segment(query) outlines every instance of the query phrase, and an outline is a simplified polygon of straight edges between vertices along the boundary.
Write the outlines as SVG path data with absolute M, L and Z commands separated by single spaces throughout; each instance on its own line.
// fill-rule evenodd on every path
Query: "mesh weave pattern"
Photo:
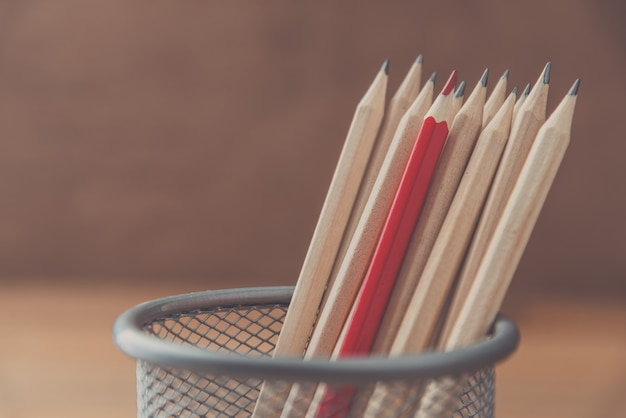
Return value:
M 243 378 L 198 374 L 192 371 L 166 368 L 141 360 L 137 360 L 137 390 L 138 416 L 159 418 L 170 417 L 234 417 L 251 417 L 263 380 L 255 378 Z M 238 306 L 186 312 L 157 320 L 145 325 L 144 329 L 147 334 L 178 344 L 191 345 L 215 352 L 236 353 L 254 357 L 270 357 L 286 314 L 286 305 L 268 305 Z M 459 398 L 453 418 L 492 418 L 494 403 L 494 371 L 490 368 L 478 372 L 465 379 L 463 392 Z M 398 382 L 377 383 L 392 392 L 399 392 L 399 396 L 391 397 L 391 403 L 378 405 L 381 417 L 414 416 L 418 396 L 429 381 Z M 353 416 L 366 407 L 375 385 L 368 385 L 356 388 L 348 388 L 353 400 L 349 416 Z M 290 416 L 305 416 L 310 402 L 296 402 L 296 407 Z M 262 411 L 266 417 L 280 417 L 281 404 L 273 411 Z M 294 382 L 271 381 L 275 384 L 290 385 Z M 345 416 L 331 412 L 328 416 Z M 400 413 L 389 412 L 393 409 L 404 411 Z M 314 388 L 318 383 L 307 383 Z M 340 409 L 347 411 L 344 404 Z

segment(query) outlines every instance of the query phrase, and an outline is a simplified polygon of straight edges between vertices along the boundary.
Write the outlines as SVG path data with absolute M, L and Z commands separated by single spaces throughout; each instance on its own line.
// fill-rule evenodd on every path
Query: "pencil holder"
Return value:
M 386 358 L 378 356 L 347 358 L 334 361 L 319 359 L 271 358 L 294 287 L 256 287 L 202 292 L 159 299 L 133 307 L 118 317 L 113 330 L 115 343 L 126 354 L 136 359 L 137 417 L 248 417 L 253 415 L 262 417 L 303 416 L 316 410 L 307 399 L 290 399 L 290 414 L 282 413 L 285 402 L 256 406 L 262 384 L 286 390 L 298 385 L 303 393 L 311 392 L 321 385 L 350 393 L 348 405 L 339 405 L 339 412 L 327 411 L 311 415 L 320 417 L 362 416 L 366 408 L 372 407 L 375 387 L 387 394 L 384 405 L 373 405 L 379 417 L 413 416 L 422 393 L 434 382 L 457 382 L 459 389 L 452 400 L 454 417 L 494 417 L 494 365 L 511 354 L 518 344 L 519 334 L 515 323 L 500 315 L 494 325 L 490 337 L 472 346 L 446 353 L 435 352 Z

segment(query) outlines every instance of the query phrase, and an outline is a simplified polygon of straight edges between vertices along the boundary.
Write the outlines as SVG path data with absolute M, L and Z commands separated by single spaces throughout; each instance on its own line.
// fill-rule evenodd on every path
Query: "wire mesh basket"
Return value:
M 466 348 L 445 353 L 435 352 L 386 358 L 381 356 L 359 357 L 336 360 L 288 358 L 271 358 L 293 291 L 293 287 L 256 287 L 202 292 L 159 299 L 136 306 L 121 314 L 114 324 L 114 340 L 122 351 L 137 360 L 137 417 L 150 417 L 304 417 L 313 410 L 309 399 L 291 399 L 289 414 L 284 411 L 285 404 L 255 405 L 263 383 L 287 390 L 298 384 L 305 394 L 323 386 L 351 392 L 349 409 L 344 405 L 337 411 L 323 416 L 362 416 L 371 405 L 370 395 L 380 386 L 387 393 L 385 405 L 376 405 L 375 410 L 385 411 L 373 416 L 388 417 L 413 416 L 421 393 L 430 382 L 459 382 L 460 391 L 453 398 L 453 417 L 493 417 L 495 378 L 493 366 L 511 354 L 518 344 L 519 334 L 515 324 L 504 316 L 499 316 L 488 339 Z

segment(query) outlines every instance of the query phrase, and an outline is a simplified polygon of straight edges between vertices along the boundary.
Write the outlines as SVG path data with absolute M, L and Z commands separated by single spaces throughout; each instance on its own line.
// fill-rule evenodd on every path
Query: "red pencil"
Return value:
M 446 140 L 453 115 L 452 96 L 456 75 L 454 70 L 442 91 L 427 113 L 413 148 L 367 272 L 356 299 L 354 307 L 346 324 L 346 332 L 334 354 L 338 357 L 369 354 L 389 297 L 432 177 Z M 352 386 L 333 389 L 327 388 L 317 409 L 316 418 L 343 417 L 348 412 L 354 392 Z

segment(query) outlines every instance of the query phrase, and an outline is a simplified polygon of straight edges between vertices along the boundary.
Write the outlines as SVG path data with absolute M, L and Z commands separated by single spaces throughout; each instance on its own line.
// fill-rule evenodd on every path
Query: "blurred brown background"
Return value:
M 549 404 L 550 388 L 565 399 L 585 393 L 573 416 L 603 416 L 618 399 L 616 393 L 581 384 L 577 393 L 554 388 L 583 372 L 581 360 L 603 355 L 612 377 L 593 374 L 609 388 L 626 387 L 626 362 L 615 364 L 626 343 L 623 322 L 607 323 L 625 318 L 626 277 L 626 196 L 623 192 L 626 121 L 626 39 L 624 3 L 606 0 L 503 1 L 325 2 L 76 1 L 1 0 L 0 7 L 0 291 L 3 316 L 24 315 L 4 326 L 0 351 L 0 417 L 34 416 L 25 405 L 37 405 L 28 389 L 36 390 L 48 416 L 94 416 L 92 409 L 109 416 L 133 416 L 132 366 L 110 343 L 110 327 L 117 313 L 140 301 L 174 293 L 215 288 L 295 283 L 355 106 L 384 59 L 391 59 L 390 92 L 394 91 L 417 54 L 424 54 L 424 79 L 434 70 L 443 78 L 453 69 L 472 87 L 486 66 L 491 70 L 490 88 L 506 68 L 510 69 L 509 88 L 535 81 L 547 60 L 553 63 L 548 111 L 552 110 L 576 78 L 582 79 L 573 127 L 572 142 L 511 287 L 505 308 L 519 322 L 525 340 L 503 375 L 504 405 L 508 417 L 543 398 Z M 549 357 L 540 345 L 542 335 L 556 359 L 590 337 L 583 328 L 563 331 L 565 324 L 592 328 L 597 342 L 553 374 L 521 377 L 517 373 Z M 557 416 L 565 402 L 555 402 L 526 416 Z M 65 357 L 36 349 L 53 339 Z M 101 384 L 76 394 L 91 375 Z M 69 380 L 58 380 L 73 365 L 82 371 Z

